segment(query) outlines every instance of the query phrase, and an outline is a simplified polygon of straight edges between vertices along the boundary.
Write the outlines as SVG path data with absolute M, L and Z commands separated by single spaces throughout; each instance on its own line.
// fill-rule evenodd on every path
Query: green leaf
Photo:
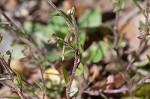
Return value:
M 74 56 L 74 51 L 71 49 L 67 49 L 66 47 L 65 55 L 65 59 L 69 59 L 69 58 Z
M 38 32 L 39 32 L 43 34 L 48 37 L 50 35 L 54 33 L 55 32 L 53 28 L 54 27 L 52 27 L 49 25 L 45 25 L 37 23 L 36 25 L 35 23 L 35 30 L 33 31 Z
M 78 32 L 79 36 L 79 40 L 81 45 L 84 45 L 86 37 L 86 32 L 83 30 L 79 30 Z
M 18 40 L 14 40 L 11 44 L 12 47 L 18 44 L 19 44 L 20 41 Z
M 79 76 L 83 73 L 84 69 L 84 67 L 82 63 L 80 63 L 75 73 L 75 76 Z
M 149 60 L 142 60 L 144 61 L 136 62 L 135 66 L 138 67 L 142 67 L 147 66 L 148 63 L 149 65 Z
M 61 55 L 61 52 L 55 51 L 49 51 L 47 54 L 48 59 L 52 62 L 56 61 L 54 60 L 59 60 Z
M 40 66 L 44 67 L 47 66 L 47 61 L 43 58 L 40 57 L 39 60 Z
M 13 33 L 14 31 L 17 35 L 21 36 L 24 36 L 25 34 L 25 33 L 19 30 L 13 30 Z
M 146 38 L 146 40 L 150 40 L 150 35 L 147 35 Z
M 48 37 L 54 33 L 56 33 L 56 34 L 58 37 L 63 39 L 65 36 L 70 30 L 62 17 L 56 16 L 55 17 L 51 17 L 51 19 L 49 21 L 48 25 L 38 24 L 40 23 L 35 24 L 35 30 L 33 31 L 37 32 L 41 32 L 44 36 L 48 38 Z
M 127 96 L 129 97 L 123 97 L 120 99 L 131 99 L 131 96 Z M 144 99 L 139 97 L 134 96 L 132 97 L 135 99 Z
M 150 83 L 148 82 L 146 83 L 145 83 L 141 85 L 140 86 L 139 88 L 134 91 L 134 94 L 139 97 L 142 97 L 148 95 L 148 94 L 150 91 Z
M 0 44 L 2 41 L 3 37 L 0 33 Z
M 72 22 L 71 13 L 67 14 L 63 11 L 61 10 L 59 11 L 68 19 L 71 24 L 72 24 Z M 53 16 L 58 16 L 62 18 L 59 13 L 59 12 L 52 11 L 54 12 L 51 13 L 53 18 Z M 63 20 L 64 20 L 64 19 L 63 18 Z
M 19 59 L 25 56 L 23 54 L 22 51 L 23 49 L 24 51 L 24 46 L 19 45 L 15 46 L 18 48 L 16 49 L 14 49 L 12 55 L 12 59 Z
M 15 71 L 14 72 L 16 73 L 17 79 L 16 85 L 21 88 L 22 88 L 22 80 L 20 75 Z
M 20 45 L 24 45 L 24 44 L 28 45 L 28 44 L 20 39 L 16 39 L 11 42 L 11 47 L 17 46 Z
M 28 21 L 25 21 L 23 24 L 24 29 L 29 33 L 30 32 L 32 32 L 33 25 L 32 22 Z
M 149 61 L 149 66 L 150 64 L 150 56 L 147 55 L 147 57 Z
M 146 26 L 145 25 L 143 21 L 139 21 L 140 28 L 142 29 Z
M 68 75 L 66 70 L 62 65 L 61 70 L 62 73 L 66 84 L 69 82 L 69 75 Z
M 101 19 L 102 21 L 101 17 L 101 13 L 99 8 L 94 8 L 87 10 L 79 19 L 78 21 L 79 25 L 79 26 L 84 27 L 95 27 L 100 25 L 101 23 Z
M 124 8 L 124 0 L 120 0 L 120 10 L 123 10 Z
M 30 36 L 33 43 L 37 46 L 39 46 L 38 42 L 37 41 L 34 37 L 33 35 L 29 34 L 29 36 Z
M 61 10 L 60 10 L 69 21 L 72 25 L 72 19 L 70 14 L 68 15 L 64 12 Z
M 108 47 L 108 45 L 104 42 L 100 41 L 99 44 L 95 44 L 93 43 L 88 49 L 88 58 L 87 56 L 86 61 L 89 65 L 91 62 L 96 63 L 102 60 L 103 56 L 107 53 Z

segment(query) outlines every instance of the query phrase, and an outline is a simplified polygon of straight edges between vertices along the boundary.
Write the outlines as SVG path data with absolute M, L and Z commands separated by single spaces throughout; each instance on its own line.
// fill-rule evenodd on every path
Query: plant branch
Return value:
M 70 79 L 70 80 L 67 85 L 66 91 L 67 99 L 70 99 L 69 94 L 70 89 L 74 78 L 75 72 L 80 62 L 78 61 L 79 59 L 78 52 L 79 54 L 79 46 L 78 35 L 76 23 L 74 16 L 75 15 L 71 15 L 74 27 L 74 29 L 72 30 L 75 36 L 76 47 L 75 51 L 75 55 L 74 58 L 75 56 L 74 63 L 74 64 L 72 72 Z
M 70 80 L 67 85 L 66 88 L 66 95 L 67 99 L 70 99 L 69 92 L 70 94 L 70 89 L 74 78 L 75 72 L 80 62 L 79 61 L 79 45 L 78 36 L 78 32 L 76 23 L 73 12 L 71 15 L 72 23 L 68 20 L 66 16 L 55 6 L 51 0 L 48 0 L 48 2 L 50 5 L 51 6 L 56 10 L 58 11 L 60 16 L 62 16 L 68 25 L 70 27 L 72 32 L 74 33 L 75 37 L 76 47 L 74 51 L 74 65 L 71 73 Z
M 117 48 L 118 44 L 119 37 L 118 30 L 118 26 L 119 20 L 120 16 L 119 18 L 120 14 L 119 16 L 119 11 L 116 12 L 115 25 L 115 31 L 113 32 L 114 36 L 114 48 Z

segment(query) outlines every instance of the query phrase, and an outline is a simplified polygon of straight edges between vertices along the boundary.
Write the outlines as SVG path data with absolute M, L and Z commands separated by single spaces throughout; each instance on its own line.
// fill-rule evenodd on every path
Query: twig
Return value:
M 149 72 L 146 76 L 135 85 L 132 87 L 132 90 L 135 90 L 136 89 L 141 85 L 146 82 L 146 80 L 150 78 L 150 74 Z
M 65 44 L 63 45 L 69 46 L 74 52 L 75 50 L 72 45 L 71 45 L 67 42 L 63 40 L 59 39 L 58 42 L 63 42 Z
M 113 32 L 114 36 L 114 48 L 117 48 L 118 44 L 117 46 L 119 38 L 118 30 L 119 18 L 120 18 L 119 11 L 116 12 L 115 27 L 115 31 Z
M 146 35 L 150 34 L 149 33 L 149 17 L 150 5 L 150 1 L 148 0 L 146 2 L 146 13 L 145 17 L 146 25 Z
M 129 79 L 125 79 L 125 80 L 127 83 L 128 87 L 128 91 L 130 95 L 131 99 L 135 99 L 133 97 L 133 91 L 131 87 L 132 87 L 132 85 L 130 77 L 128 75 Z M 132 67 L 134 62 L 135 62 L 135 58 L 132 58 L 128 63 L 127 68 L 126 66 L 126 71 L 124 72 L 128 73 L 129 68 L 131 68 Z
M 27 99 L 27 97 L 23 94 L 21 89 L 19 88 L 18 87 L 17 92 L 21 98 L 22 99 Z
M 132 59 L 128 62 L 127 68 L 126 66 L 126 71 L 128 71 L 130 67 L 132 67 L 133 64 L 135 60 L 134 58 Z
M 8 17 L 2 9 L 0 9 L 1 14 L 13 25 L 19 30 L 21 30 L 21 29 L 12 19 Z
M 44 80 L 43 71 L 41 67 L 38 68 L 40 68 L 40 72 L 43 85 L 43 86 L 42 90 L 43 88 L 42 94 L 43 92 L 42 99 L 45 99 L 45 95 L 46 95 L 44 88 L 45 84 Z
M 132 86 L 131 79 L 127 80 L 128 87 L 128 91 L 130 95 L 131 99 L 134 99 L 133 94 Z M 129 76 L 129 78 L 130 78 L 130 77 Z
M 13 73 L 15 72 L 10 68 L 6 62 L 3 57 L 0 57 L 0 65 L 3 66 L 3 67 L 8 73 L 12 80 L 14 80 L 14 78 L 12 74 Z
M 136 0 L 133 0 L 133 2 L 137 7 L 143 15 L 145 15 L 144 12 L 144 11 L 140 5 L 138 4 Z
M 123 93 L 129 90 L 127 89 L 129 88 L 124 87 L 126 88 L 115 89 L 111 89 L 101 90 L 103 89 L 97 90 L 98 93 L 102 93 L 111 94 Z M 91 95 L 94 95 L 94 92 L 86 90 L 86 91 L 83 92 L 86 93 L 87 93 Z
M 75 36 L 76 45 L 75 54 L 74 64 L 72 72 L 69 83 L 67 85 L 66 91 L 67 99 L 70 99 L 69 94 L 70 89 L 74 78 L 75 72 L 80 62 L 78 62 L 79 56 L 78 57 L 79 46 L 78 35 L 76 23 L 74 16 L 75 15 L 71 15 L 73 21 L 74 29 L 72 30 Z
M 2 85 L 6 85 L 8 87 L 12 89 L 15 89 L 10 85 L 8 84 L 3 81 L 0 81 L 0 82 Z

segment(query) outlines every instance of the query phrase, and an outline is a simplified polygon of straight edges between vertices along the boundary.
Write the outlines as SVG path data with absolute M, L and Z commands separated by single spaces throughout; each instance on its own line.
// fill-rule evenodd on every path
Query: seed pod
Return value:
M 57 38 L 55 34 L 52 34 L 49 39 L 48 42 L 50 44 L 56 44 L 57 42 Z

